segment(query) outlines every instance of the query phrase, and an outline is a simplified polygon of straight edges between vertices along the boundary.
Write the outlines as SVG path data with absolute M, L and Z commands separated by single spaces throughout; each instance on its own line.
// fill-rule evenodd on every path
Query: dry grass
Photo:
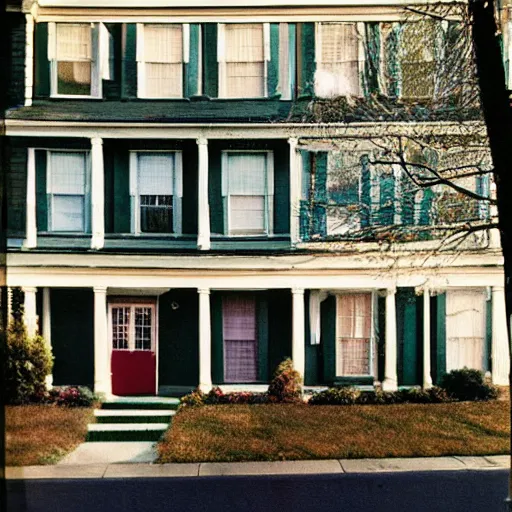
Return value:
M 177 462 L 273 460 L 296 460 L 303 459 L 405 457 L 456 455 L 510 454 L 509 432 L 510 428 L 508 403 L 500 402 L 483 403 L 461 403 L 425 405 L 411 404 L 380 406 L 317 406 L 293 405 L 229 405 L 182 409 L 174 419 L 172 426 L 159 446 L 159 462 Z
M 87 424 L 93 420 L 93 408 L 70 408 L 41 405 L 28 405 L 24 406 L 6 406 L 6 465 L 11 466 L 18 466 L 48 464 L 52 464 L 85 440 L 87 429 Z

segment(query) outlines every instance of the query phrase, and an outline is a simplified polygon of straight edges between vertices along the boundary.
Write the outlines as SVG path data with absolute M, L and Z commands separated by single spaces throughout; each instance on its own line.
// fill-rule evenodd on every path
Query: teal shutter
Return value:
M 430 331 L 435 337 L 435 343 L 431 343 L 431 347 L 435 350 L 436 374 L 435 381 L 438 385 L 446 371 L 446 294 L 442 293 L 434 297 L 435 309 L 430 308 L 435 316 L 435 330 Z
M 124 41 L 124 46 L 122 58 L 122 73 L 121 90 L 122 98 L 137 98 L 137 73 L 136 50 L 136 24 L 131 23 L 124 25 L 123 33 Z
M 399 58 L 400 48 L 400 43 L 401 27 L 400 23 L 393 23 L 392 29 L 385 41 L 384 50 L 386 57 L 385 62 L 387 63 L 385 71 L 385 75 L 387 78 L 387 94 L 391 97 L 399 97 L 401 94 L 401 67 Z
M 433 205 L 434 193 L 430 188 L 424 188 L 423 191 L 423 196 L 421 200 L 420 207 L 419 225 L 428 225 L 432 224 L 432 209 Z
M 402 225 L 409 226 L 414 224 L 414 198 L 417 190 L 410 178 L 403 171 L 400 178 L 400 186 L 401 194 L 400 198 L 401 214 L 401 221 Z
M 386 308 L 385 297 L 379 297 L 375 298 L 376 306 L 374 313 L 374 324 L 376 331 L 374 334 L 377 341 L 377 375 L 378 381 L 383 382 L 385 375 L 385 345 L 386 341 L 385 336 Z
M 220 293 L 211 293 L 210 297 L 211 317 L 211 343 L 212 369 L 212 380 L 214 384 L 221 384 L 224 380 L 224 368 L 223 359 L 224 355 L 223 350 L 223 338 L 222 315 L 222 297 Z
M 417 304 L 417 299 L 414 288 L 399 288 L 396 293 L 398 344 L 399 348 L 398 355 L 398 369 L 399 367 L 398 382 L 399 385 L 415 385 L 420 384 L 420 379 L 418 373 L 418 329 Z
M 48 230 L 48 208 L 47 185 L 47 152 L 44 150 L 35 150 L 36 174 L 36 208 L 37 230 L 43 232 Z
M 290 79 L 291 98 L 293 99 L 296 94 L 296 86 L 297 64 L 297 41 L 296 34 L 297 28 L 295 23 L 289 23 L 288 27 L 289 35 L 288 33 L 289 41 L 289 57 Z
M 278 94 L 279 72 L 279 53 L 280 49 L 279 40 L 279 23 L 270 23 L 270 61 L 268 62 L 267 75 L 267 96 L 270 98 L 274 97 Z
M 324 382 L 331 385 L 334 381 L 336 376 L 336 296 L 331 296 L 321 303 L 321 344 L 323 352 L 324 376 Z
M 260 294 L 256 297 L 258 340 L 258 380 L 262 382 L 269 382 L 269 359 L 268 354 L 269 334 L 268 303 L 266 297 Z
M 213 147 L 213 143 L 209 151 L 209 177 L 208 181 L 210 213 L 210 228 L 212 234 L 224 234 L 224 205 L 222 195 L 222 175 L 221 152 L 218 147 Z
M 327 214 L 327 166 L 328 152 L 318 152 L 315 156 L 315 180 L 313 210 L 313 233 L 324 237 L 327 233 L 327 224 L 326 220 Z
M 274 233 L 279 234 L 290 234 L 290 174 L 289 149 L 288 144 L 284 145 L 275 146 L 273 154 L 274 156 L 274 206 L 273 210 L 274 220 Z
M 486 370 L 492 372 L 492 331 L 493 327 L 492 322 L 492 293 L 489 293 L 489 297 L 486 303 L 486 341 L 485 345 L 486 353 Z
M 490 173 L 483 175 L 477 176 L 476 181 L 476 193 L 484 197 L 490 197 Z M 478 208 L 479 218 L 482 220 L 489 220 L 489 202 L 481 199 L 478 203 Z
M 381 43 L 380 24 L 372 22 L 373 23 L 365 23 L 365 33 L 366 37 L 365 54 L 365 70 L 367 89 L 367 93 L 372 94 L 381 93 L 379 81 L 379 75 L 381 63 L 381 51 L 380 53 Z
M 311 197 L 311 193 L 310 189 L 311 185 L 311 159 L 312 153 L 301 149 L 300 152 L 302 163 L 302 178 L 301 180 L 302 186 L 300 208 L 300 217 L 299 222 L 300 238 L 305 241 L 309 240 L 311 228 L 311 206 L 310 201 Z
M 316 69 L 315 56 L 315 23 L 298 23 L 300 42 L 300 52 L 299 57 L 300 61 L 299 72 L 299 88 L 298 92 L 299 96 L 314 96 L 314 77 Z
M 382 173 L 380 176 L 380 194 L 379 217 L 379 225 L 383 225 L 385 226 L 394 224 L 395 202 L 395 177 L 393 171 L 388 173 Z
M 205 95 L 214 98 L 218 97 L 218 73 L 217 50 L 217 24 L 213 23 L 205 23 L 203 27 L 203 90 Z
M 190 24 L 189 58 L 189 62 L 184 64 L 184 97 L 190 97 L 198 94 L 199 72 L 199 46 L 201 25 L 197 24 Z
M 360 160 L 361 164 L 361 198 L 360 202 L 361 206 L 360 216 L 362 229 L 370 226 L 371 210 L 371 178 L 370 163 L 368 155 L 363 155 Z
M 36 23 L 34 28 L 35 46 L 35 52 L 34 56 L 35 62 L 34 87 L 34 92 L 36 97 L 48 97 L 50 94 L 50 63 L 48 59 L 48 23 Z
M 113 165 L 113 225 L 114 233 L 131 233 L 131 207 L 130 190 L 129 153 L 127 150 L 122 150 L 118 149 L 114 154 Z

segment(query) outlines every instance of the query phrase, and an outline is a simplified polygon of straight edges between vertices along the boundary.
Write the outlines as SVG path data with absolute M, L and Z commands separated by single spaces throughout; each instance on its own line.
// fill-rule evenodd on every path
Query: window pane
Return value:
M 183 85 L 182 64 L 173 64 L 149 63 L 145 65 L 146 79 L 146 89 L 145 93 L 147 97 L 159 98 L 172 97 L 182 97 Z
M 86 161 L 86 154 L 78 152 L 74 153 L 54 152 L 50 152 L 50 181 L 51 179 L 50 188 L 51 192 L 61 194 L 70 194 L 77 195 L 85 193 Z
M 265 225 L 265 196 L 232 196 L 230 198 L 230 234 L 262 234 L 266 232 Z
M 90 24 L 72 24 L 58 23 L 56 26 L 56 32 L 57 48 L 56 55 L 58 61 L 90 61 L 92 54 L 92 33 Z
M 112 321 L 112 331 L 113 349 L 128 349 L 129 347 L 128 343 L 129 337 L 130 315 L 130 307 L 115 307 L 111 309 Z
M 229 193 L 237 195 L 261 195 L 265 194 L 266 184 L 266 163 L 267 155 L 263 153 L 257 154 L 248 154 L 228 154 L 228 171 Z
M 144 27 L 144 58 L 146 63 L 182 63 L 183 57 L 183 45 L 182 26 L 168 24 L 160 25 L 146 24 Z
M 226 63 L 227 96 L 231 98 L 241 98 L 264 97 L 264 63 Z
M 57 63 L 57 90 L 58 94 L 80 95 L 91 95 L 91 66 L 90 62 L 63 62 L 61 61 Z
M 140 226 L 141 232 L 154 233 L 169 233 L 173 232 L 172 197 L 173 196 L 153 196 L 145 195 L 140 197 Z
M 151 350 L 152 324 L 152 308 L 146 307 L 135 307 L 135 350 Z
M 66 196 L 54 195 L 52 199 L 52 231 L 69 231 L 84 232 L 84 196 Z
M 173 183 L 174 155 L 171 153 L 138 153 L 138 186 L 140 195 L 173 195 Z
M 252 382 L 257 380 L 257 346 L 256 323 L 256 303 L 253 297 L 234 296 L 223 298 L 223 333 L 224 343 L 225 377 L 226 382 Z

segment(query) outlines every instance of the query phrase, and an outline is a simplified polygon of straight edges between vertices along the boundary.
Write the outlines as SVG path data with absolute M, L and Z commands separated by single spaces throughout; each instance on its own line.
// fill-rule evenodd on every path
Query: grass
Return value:
M 409 404 L 378 406 L 317 406 L 295 405 L 223 405 L 181 409 L 174 419 L 170 428 L 159 445 L 159 462 L 209 462 L 292 460 L 343 458 L 367 458 L 505 454 L 510 453 L 509 432 L 509 403 L 500 401 L 493 402 L 434 404 Z
M 85 440 L 88 423 L 93 421 L 93 408 L 71 408 L 42 405 L 25 405 L 23 406 L 6 406 L 6 466 L 16 466 L 53 464 Z

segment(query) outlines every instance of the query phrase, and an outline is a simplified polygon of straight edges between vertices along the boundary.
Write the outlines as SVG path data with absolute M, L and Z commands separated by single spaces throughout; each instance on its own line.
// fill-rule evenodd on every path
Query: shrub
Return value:
M 311 405 L 351 405 L 355 404 L 361 392 L 351 387 L 340 387 L 338 388 L 331 388 L 314 394 L 308 402 Z
M 482 371 L 465 367 L 463 369 L 453 370 L 442 377 L 441 387 L 446 391 L 448 395 L 457 400 L 462 401 L 471 401 L 496 399 L 498 395 L 497 388 L 489 384 L 485 383 Z
M 52 374 L 53 360 L 50 347 L 41 336 L 29 337 L 21 316 L 17 316 L 11 323 L 8 329 L 5 350 L 4 394 L 6 403 L 17 404 L 28 402 L 39 395 L 44 394 L 46 387 L 45 380 L 47 375 Z
M 193 391 L 187 395 L 181 397 L 180 402 L 180 407 L 193 406 L 200 406 L 205 404 L 205 396 L 203 392 L 198 388 Z
M 292 360 L 288 358 L 279 365 L 276 370 L 267 392 L 269 402 L 277 403 L 278 402 L 302 402 L 302 376 L 294 369 Z
M 445 390 L 436 386 L 426 389 L 412 388 L 399 391 L 402 396 L 402 401 L 406 403 L 422 403 L 426 404 L 433 403 L 443 403 L 451 401 L 451 400 Z
M 64 386 L 62 387 L 55 387 L 50 390 L 50 395 L 53 399 L 54 403 L 59 406 L 72 407 L 88 407 L 99 401 L 99 397 L 92 392 L 87 386 Z

